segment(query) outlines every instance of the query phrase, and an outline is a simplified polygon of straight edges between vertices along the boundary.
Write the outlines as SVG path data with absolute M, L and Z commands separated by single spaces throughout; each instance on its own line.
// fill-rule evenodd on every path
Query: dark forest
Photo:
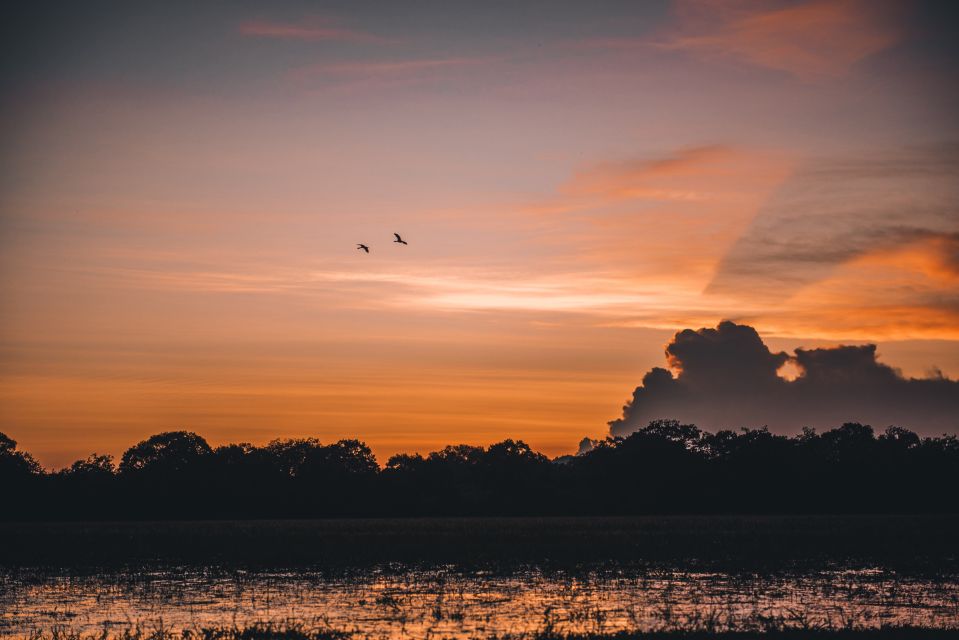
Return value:
M 0 433 L 0 483 L 4 492 L 4 520 L 48 520 L 286 518 L 361 516 L 512 515 L 619 515 L 685 513 L 956 513 L 959 509 L 959 441 L 954 435 L 925 438 L 901 427 L 890 427 L 877 436 L 871 427 L 851 422 L 820 434 L 808 429 L 792 438 L 760 429 L 707 433 L 692 425 L 661 419 L 630 435 L 585 444 L 580 454 L 550 460 L 521 441 L 505 440 L 485 448 L 466 445 L 450 446 L 425 456 L 405 454 L 393 456 L 381 467 L 368 447 L 359 440 L 344 440 L 325 445 L 314 439 L 275 440 L 266 445 L 234 444 L 212 447 L 199 434 L 183 431 L 160 433 L 129 448 L 116 465 L 110 456 L 93 455 L 59 471 L 46 471 L 11 439 Z

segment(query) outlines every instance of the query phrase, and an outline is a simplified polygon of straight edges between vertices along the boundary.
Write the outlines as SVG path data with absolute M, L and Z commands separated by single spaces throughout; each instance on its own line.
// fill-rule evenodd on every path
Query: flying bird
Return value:
M 404 241 L 398 233 L 394 233 L 395 238 L 394 243 L 400 243 L 405 245 L 409 244 L 405 241 Z
M 370 251 L 369 247 L 366 245 L 361 243 L 356 245 L 358 250 L 362 249 L 364 251 L 368 254 Z

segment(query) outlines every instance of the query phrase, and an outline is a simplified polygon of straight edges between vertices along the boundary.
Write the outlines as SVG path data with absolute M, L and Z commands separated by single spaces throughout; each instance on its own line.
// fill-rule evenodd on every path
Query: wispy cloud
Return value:
M 594 37 L 577 40 L 567 43 L 567 48 L 578 49 L 591 49 L 631 51 L 646 48 L 653 46 L 650 40 L 646 38 L 628 37 Z
M 404 76 L 409 77 L 444 69 L 473 66 L 489 62 L 491 58 L 479 57 L 453 57 L 449 58 L 428 58 L 401 60 L 389 60 L 337 63 L 323 63 L 304 66 L 293 70 L 290 75 L 297 79 L 320 78 L 356 78 L 363 79 Z
M 646 198 L 668 200 L 699 200 L 708 197 L 707 193 L 687 188 L 674 188 L 662 183 L 673 178 L 680 178 L 714 172 L 736 154 L 733 150 L 721 145 L 710 145 L 680 149 L 669 155 L 605 163 L 576 172 L 561 189 L 565 194 L 573 196 L 598 196 L 608 199 L 635 198 Z
M 746 2 L 734 3 L 681 1 L 676 3 L 679 27 L 677 32 L 656 44 L 662 48 L 685 51 L 693 55 L 730 57 L 755 65 L 788 72 L 802 78 L 845 75 L 855 63 L 892 45 L 902 37 L 901 30 L 880 10 L 876 3 L 865 0 L 815 0 L 803 3 L 777 6 L 764 2 Z
M 888 265 L 901 271 L 911 271 L 921 273 L 932 281 L 947 283 L 953 285 L 959 285 L 959 232 L 947 233 L 924 232 L 918 236 L 914 242 L 908 242 L 890 251 L 876 251 L 865 255 L 859 260 L 864 263 Z
M 956 294 L 959 277 L 959 224 L 954 207 L 959 198 L 959 158 L 955 144 L 930 148 L 894 149 L 863 156 L 810 161 L 777 190 L 721 261 L 704 293 L 758 309 L 753 318 L 779 333 L 862 337 L 866 339 L 959 338 L 959 298 Z
M 312 18 L 299 23 L 285 23 L 262 20 L 253 20 L 242 23 L 238 29 L 239 33 L 248 37 L 294 40 L 313 41 L 336 41 L 370 43 L 385 43 L 390 41 L 378 35 L 346 28 L 337 25 L 335 21 L 323 18 Z
M 687 280 L 700 282 L 727 248 L 746 227 L 769 193 L 788 173 L 789 162 L 778 153 L 714 144 L 678 148 L 672 151 L 595 163 L 577 170 L 559 186 L 555 196 L 526 205 L 522 210 L 530 215 L 571 218 L 589 222 L 590 229 L 577 228 L 571 240 L 598 263 L 611 261 L 630 272 L 684 274 Z M 635 238 L 629 245 L 623 243 L 623 237 Z M 651 234 L 651 221 L 655 221 L 655 234 Z
M 761 67 L 783 71 L 806 80 L 845 75 L 858 62 L 893 45 L 903 38 L 903 31 L 897 24 L 896 17 L 878 3 L 861 0 L 814 0 L 796 3 L 742 1 L 724 2 L 713 0 L 677 0 L 674 4 L 675 24 L 653 37 L 595 37 L 572 43 L 579 48 L 630 51 L 650 48 L 684 53 L 706 59 L 730 59 Z
M 796 293 L 801 288 L 830 276 L 836 267 L 868 255 L 884 255 L 910 244 L 912 252 L 921 251 L 949 256 L 950 239 L 959 231 L 954 205 L 959 197 L 959 144 L 923 148 L 886 150 L 866 157 L 822 159 L 810 162 L 784 183 L 726 255 L 707 291 L 737 292 L 746 297 L 776 299 Z
M 351 62 L 317 63 L 300 66 L 287 72 L 286 77 L 288 81 L 306 91 L 320 90 L 351 91 L 386 90 L 419 85 L 431 82 L 448 82 L 467 77 L 464 69 L 480 67 L 495 60 L 488 57 L 444 57 L 440 58 L 391 59 Z
M 574 289 L 602 294 L 611 304 L 590 310 L 594 317 L 617 325 L 663 327 L 681 320 L 700 321 L 731 316 L 755 323 L 779 335 L 869 339 L 954 338 L 959 321 L 959 301 L 954 293 L 959 277 L 959 231 L 955 217 L 957 158 L 954 146 L 888 150 L 844 158 L 822 158 L 793 169 L 794 162 L 775 153 L 750 151 L 721 145 L 699 145 L 656 155 L 598 163 L 575 172 L 557 190 L 557 195 L 523 209 L 551 228 L 555 243 L 569 251 L 569 260 L 583 270 L 604 269 L 622 286 L 602 286 L 577 277 Z M 500 294 L 474 297 L 457 295 L 451 298 L 461 304 L 508 304 Z M 631 285 L 637 288 L 632 307 L 612 302 Z M 545 303 L 559 305 L 574 298 L 558 297 Z
M 182 294 L 249 295 L 333 301 L 338 308 L 357 308 L 406 311 L 420 309 L 449 312 L 465 312 L 498 310 L 540 313 L 576 313 L 610 322 L 638 308 L 675 312 L 692 304 L 696 291 L 680 292 L 665 282 L 642 287 L 624 278 L 588 271 L 552 272 L 535 275 L 523 269 L 456 268 L 446 264 L 441 274 L 436 269 L 406 268 L 348 270 L 330 265 L 304 265 L 266 268 L 258 264 L 236 265 L 234 269 L 217 269 L 209 265 L 184 265 L 174 259 L 156 258 L 126 267 L 90 267 L 74 270 L 73 275 L 104 286 L 147 292 L 161 292 Z

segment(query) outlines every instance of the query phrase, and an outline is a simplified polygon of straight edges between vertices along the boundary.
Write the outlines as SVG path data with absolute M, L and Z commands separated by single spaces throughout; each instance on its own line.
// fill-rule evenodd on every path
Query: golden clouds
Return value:
M 883 150 L 864 156 L 822 158 L 806 162 L 764 203 L 757 217 L 724 255 L 706 291 L 766 309 L 766 318 L 775 316 L 778 329 L 794 321 L 794 334 L 842 336 L 879 337 L 900 339 L 954 337 L 959 323 L 959 299 L 956 294 L 956 249 L 959 158 L 956 145 L 941 144 L 933 146 Z
M 652 3 L 618 3 L 595 20 L 583 20 L 583 8 L 561 3 L 522 12 L 476 3 L 465 21 L 424 8 L 382 12 L 344 4 L 337 19 L 300 17 L 298 8 L 273 5 L 257 16 L 241 5 L 222 4 L 194 22 L 171 11 L 168 26 L 141 33 L 133 11 L 101 24 L 96 49 L 73 48 L 68 61 L 55 33 L 27 33 L 16 57 L 27 67 L 12 80 L 2 210 L 3 303 L 0 307 L 0 419 L 30 450 L 51 451 L 58 440 L 80 446 L 87 431 L 123 445 L 151 432 L 187 426 L 227 441 L 301 435 L 366 438 L 378 453 L 518 437 L 557 454 L 593 427 L 597 436 L 626 385 L 660 359 L 662 344 L 677 328 L 711 326 L 724 317 L 748 321 L 765 335 L 823 339 L 956 338 L 956 150 L 929 151 L 927 140 L 955 140 L 948 47 L 902 37 L 929 26 L 917 20 L 897 28 L 885 2 L 682 2 L 665 15 Z M 386 250 L 394 230 L 411 240 L 401 253 Z M 940 364 L 924 352 L 911 365 L 942 364 L 955 376 L 955 357 Z M 371 255 L 357 255 L 356 242 L 369 243 Z

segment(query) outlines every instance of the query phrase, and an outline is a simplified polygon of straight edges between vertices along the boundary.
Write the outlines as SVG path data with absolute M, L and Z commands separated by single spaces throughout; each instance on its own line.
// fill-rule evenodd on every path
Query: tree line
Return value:
M 287 518 L 350 516 L 503 515 L 594 515 L 690 513 L 959 513 L 959 441 L 955 435 L 922 438 L 902 427 L 890 427 L 877 436 L 871 427 L 852 422 L 821 433 L 808 429 L 795 436 L 776 435 L 765 428 L 710 432 L 671 420 L 657 420 L 632 435 L 585 443 L 580 454 L 550 459 L 521 441 L 505 440 L 485 448 L 460 444 L 427 454 L 395 454 L 381 467 L 366 444 L 352 438 L 325 445 L 314 438 L 275 440 L 262 447 L 244 443 L 211 447 L 203 437 L 187 431 L 162 432 L 132 446 L 116 464 L 111 456 L 94 454 L 61 470 L 47 471 L 5 434 L 0 434 L 0 493 L 3 501 L 2 520 L 52 519 Z

